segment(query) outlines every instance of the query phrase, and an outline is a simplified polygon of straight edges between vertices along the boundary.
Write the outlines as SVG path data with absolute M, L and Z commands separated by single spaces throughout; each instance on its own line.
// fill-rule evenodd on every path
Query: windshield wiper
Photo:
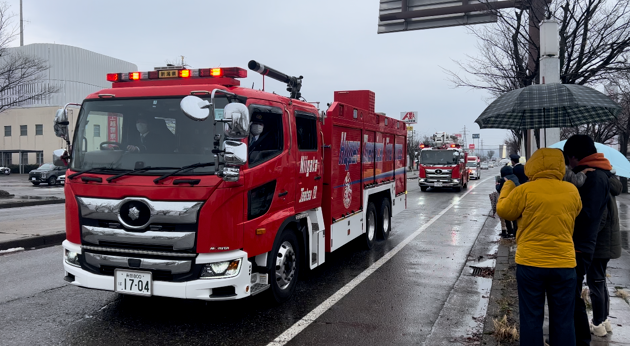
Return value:
M 95 167 L 81 171 L 72 174 L 67 177 L 68 179 L 72 179 L 76 177 L 85 173 L 91 173 L 91 172 L 103 170 L 108 171 L 120 171 L 120 169 L 116 169 L 107 167 Z
M 211 166 L 213 166 L 216 164 L 213 162 L 206 162 L 204 163 L 198 163 L 182 167 L 170 173 L 164 175 L 153 180 L 154 183 L 157 184 L 162 180 L 167 178 L 176 174 L 182 173 L 196 168 Z
M 110 183 L 116 179 L 117 179 L 124 176 L 136 173 L 141 172 L 153 170 L 159 170 L 176 169 L 180 169 L 177 167 L 154 167 L 148 166 L 146 167 L 140 168 L 124 172 L 106 179 L 108 183 Z

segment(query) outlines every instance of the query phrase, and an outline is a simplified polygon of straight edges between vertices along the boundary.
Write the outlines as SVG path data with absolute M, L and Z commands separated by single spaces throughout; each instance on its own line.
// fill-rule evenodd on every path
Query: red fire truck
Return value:
M 377 237 L 386 240 L 391 230 L 391 218 L 406 208 L 405 144 L 406 128 L 403 122 L 374 112 L 374 92 L 366 90 L 334 92 L 334 101 L 326 112 L 319 113 L 315 105 L 300 100 L 301 77 L 292 77 L 251 60 L 248 68 L 287 84 L 290 97 L 241 87 L 238 78 L 247 77 L 247 71 L 240 68 L 187 69 L 183 67 L 158 68 L 154 71 L 107 74 L 113 87 L 90 94 L 82 103 L 71 143 L 65 106 L 56 112 L 55 133 L 66 140 L 70 150 L 55 150 L 54 161 L 68 165 L 65 188 L 67 240 L 63 241 L 65 280 L 77 286 L 129 294 L 208 300 L 240 299 L 265 291 L 281 303 L 294 293 L 299 272 L 323 265 L 327 254 L 360 237 L 369 249 Z
M 447 143 L 436 147 L 425 147 L 422 143 L 419 161 L 419 178 L 418 180 L 421 191 L 426 191 L 429 187 L 436 188 L 453 188 L 457 191 L 461 191 L 462 188 L 467 188 L 469 178 L 466 167 L 467 153 L 457 144 L 451 143 Z

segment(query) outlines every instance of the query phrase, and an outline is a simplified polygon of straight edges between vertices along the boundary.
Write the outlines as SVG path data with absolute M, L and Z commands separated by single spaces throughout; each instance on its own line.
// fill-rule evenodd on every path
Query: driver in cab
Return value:
M 168 128 L 164 120 L 146 117 L 139 117 L 136 122 L 136 129 L 139 135 L 138 139 L 132 144 L 127 145 L 126 149 L 130 152 L 151 153 L 166 153 L 173 152 L 175 145 L 175 138 L 172 132 Z

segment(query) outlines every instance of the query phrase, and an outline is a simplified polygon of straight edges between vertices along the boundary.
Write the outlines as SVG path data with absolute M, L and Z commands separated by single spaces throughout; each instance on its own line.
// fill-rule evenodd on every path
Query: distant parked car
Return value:
M 65 185 L 65 174 L 60 176 L 57 179 L 57 184 Z
M 0 174 L 9 175 L 11 174 L 11 169 L 8 167 L 0 167 Z
M 57 184 L 57 176 L 65 175 L 66 167 L 62 167 L 56 166 L 52 163 L 45 163 L 36 169 L 29 172 L 29 176 L 28 180 L 34 185 L 38 185 L 41 183 L 46 183 L 50 186 Z

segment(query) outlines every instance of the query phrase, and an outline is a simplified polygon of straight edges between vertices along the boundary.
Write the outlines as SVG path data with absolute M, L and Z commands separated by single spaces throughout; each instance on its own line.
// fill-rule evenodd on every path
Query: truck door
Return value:
M 295 118 L 294 124 L 295 127 L 294 131 L 297 150 L 296 171 L 297 184 L 295 202 L 296 200 L 296 212 L 299 212 L 315 208 L 321 205 L 323 178 L 322 180 L 323 171 L 321 153 L 321 125 L 317 120 L 317 115 L 309 111 L 303 110 L 295 110 L 294 114 Z

